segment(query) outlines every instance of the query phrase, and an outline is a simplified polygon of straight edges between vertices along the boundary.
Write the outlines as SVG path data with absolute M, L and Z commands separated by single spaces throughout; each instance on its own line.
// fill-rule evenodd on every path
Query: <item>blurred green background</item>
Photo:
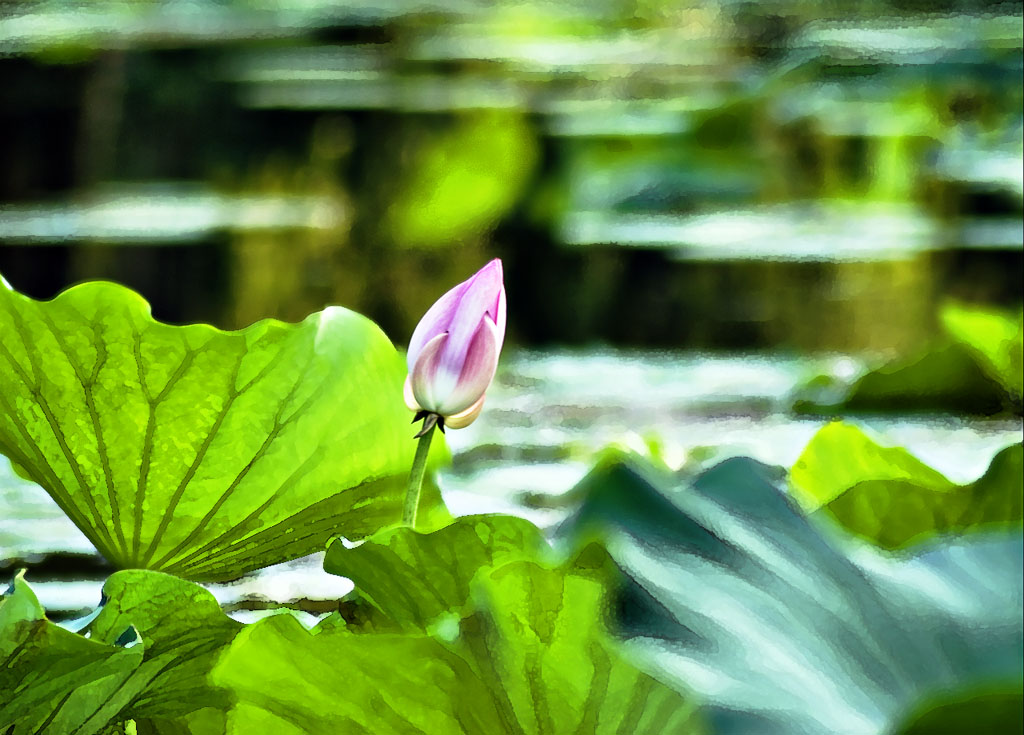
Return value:
M 0 272 L 16 289 L 41 299 L 93 277 L 116 280 L 141 292 L 165 322 L 205 321 L 233 329 L 266 316 L 295 321 L 331 302 L 365 312 L 402 346 L 426 307 L 495 255 L 505 262 L 510 328 L 501 370 L 480 421 L 448 436 L 455 460 L 440 482 L 455 513 L 511 510 L 549 528 L 568 512 L 558 499 L 583 476 L 601 447 L 614 442 L 689 470 L 734 453 L 789 467 L 827 417 L 851 415 L 960 483 L 978 478 L 997 449 L 1021 439 L 1019 338 L 1024 212 L 1021 3 L 884 1 L 850 3 L 623 0 L 485 2 L 481 0 L 181 0 L 53 1 L 0 3 Z M 0 568 L 90 548 L 42 490 L 8 476 L 0 482 Z M 64 585 L 51 602 L 65 612 L 89 607 L 98 582 L 93 578 L 79 600 Z M 99 578 L 93 567 L 61 556 L 50 573 Z
M 495 254 L 505 259 L 514 345 L 605 344 L 700 349 L 907 352 L 936 336 L 938 305 L 947 297 L 1014 308 L 1022 297 L 1021 3 L 907 1 L 847 3 L 616 0 L 559 3 L 384 0 L 367 4 L 304 0 L 200 0 L 97 2 L 7 2 L 0 7 L 0 272 L 18 289 L 41 298 L 89 278 L 113 278 L 144 293 L 160 319 L 237 327 L 268 315 L 292 321 L 333 302 L 367 313 L 401 344 L 434 298 Z

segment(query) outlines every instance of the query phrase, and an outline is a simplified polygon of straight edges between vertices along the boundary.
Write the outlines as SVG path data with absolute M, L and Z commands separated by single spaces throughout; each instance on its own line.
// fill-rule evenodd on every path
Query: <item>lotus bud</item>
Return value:
M 469 279 L 451 289 L 430 307 L 413 332 L 407 355 L 409 374 L 405 384 L 405 400 L 410 409 L 417 412 L 417 418 L 434 413 L 441 428 L 462 428 L 473 422 L 482 410 L 485 393 L 494 376 L 504 336 L 506 320 L 506 302 L 501 261 L 495 258 Z

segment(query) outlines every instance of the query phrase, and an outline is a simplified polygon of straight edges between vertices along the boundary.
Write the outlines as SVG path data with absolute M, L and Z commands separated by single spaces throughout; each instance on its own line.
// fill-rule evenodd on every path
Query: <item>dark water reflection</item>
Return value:
M 893 4 L 837 16 L 809 3 L 573 4 L 373 3 L 284 3 L 262 9 L 242 3 L 96 2 L 87 9 L 63 4 L 8 3 L 0 14 L 0 158 L 0 270 L 13 285 L 36 296 L 50 296 L 72 282 L 100 277 L 122 280 L 147 295 L 161 319 L 239 326 L 266 315 L 295 320 L 331 301 L 368 313 L 401 343 L 432 298 L 495 254 L 509 265 L 512 341 L 745 349 L 781 348 L 907 351 L 934 335 L 936 306 L 948 297 L 1012 306 L 1022 292 L 1021 40 L 1019 4 L 984 13 L 957 4 L 920 10 Z

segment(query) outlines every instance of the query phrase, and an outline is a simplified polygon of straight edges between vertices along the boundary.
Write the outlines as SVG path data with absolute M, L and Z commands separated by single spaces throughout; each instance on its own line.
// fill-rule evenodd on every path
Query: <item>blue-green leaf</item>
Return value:
M 588 540 L 599 536 L 631 582 L 619 598 L 620 628 L 631 652 L 653 670 L 704 698 L 714 731 L 720 735 L 773 735 L 834 732 L 884 735 L 924 701 L 941 693 L 983 685 L 1016 692 L 1024 678 L 1022 622 L 1022 537 L 1019 531 L 967 535 L 953 543 L 922 548 L 916 556 L 891 555 L 846 537 L 834 524 L 804 516 L 782 490 L 784 471 L 738 457 L 710 469 L 688 485 L 656 482 L 632 460 L 606 464 L 585 480 L 593 496 L 565 528 L 567 535 Z

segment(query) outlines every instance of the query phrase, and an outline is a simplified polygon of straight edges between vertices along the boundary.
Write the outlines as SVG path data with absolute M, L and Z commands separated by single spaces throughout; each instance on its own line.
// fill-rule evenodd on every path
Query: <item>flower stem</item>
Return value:
M 408 482 L 403 511 L 403 524 L 411 528 L 415 527 L 417 512 L 420 499 L 421 487 L 426 467 L 426 461 L 437 417 L 432 414 L 427 416 L 423 430 L 419 435 L 419 440 Z

